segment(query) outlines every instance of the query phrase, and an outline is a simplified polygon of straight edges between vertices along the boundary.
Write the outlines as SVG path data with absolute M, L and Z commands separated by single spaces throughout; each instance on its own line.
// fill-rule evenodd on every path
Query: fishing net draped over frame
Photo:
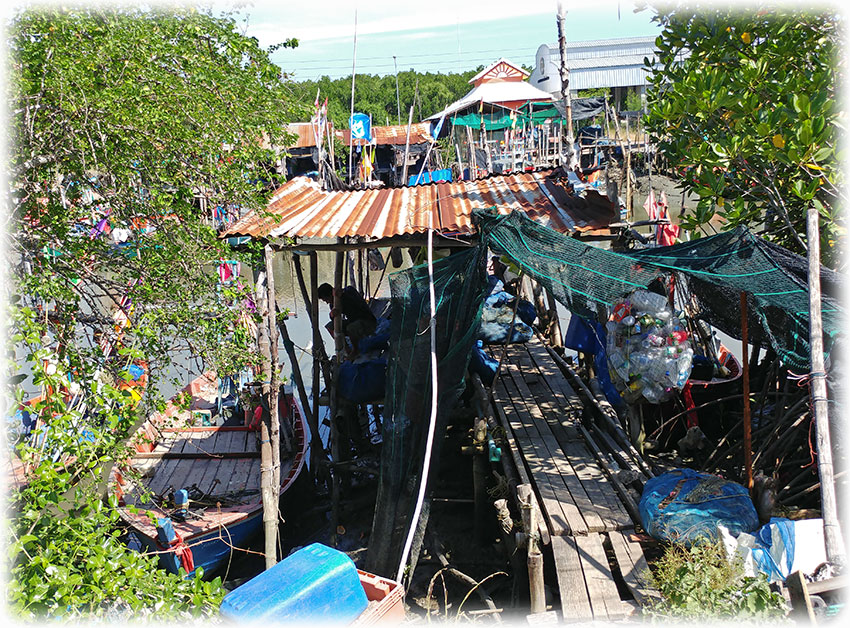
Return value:
M 547 228 L 516 211 L 502 216 L 479 210 L 475 215 L 483 243 L 498 253 L 508 256 L 533 278 L 552 291 L 554 297 L 574 314 L 590 319 L 597 319 L 600 305 L 609 310 L 628 293 L 647 286 L 657 277 L 674 273 L 691 300 L 692 316 L 703 320 L 732 337 L 741 338 L 740 293 L 746 292 L 751 333 L 762 335 L 757 340 L 766 340 L 788 368 L 807 371 L 810 363 L 807 264 L 805 259 L 754 235 L 742 226 L 731 231 L 670 246 L 620 253 L 596 248 Z M 828 355 L 840 331 L 843 314 L 839 299 L 843 283 L 838 273 L 821 266 L 824 351 Z
M 390 275 L 392 309 L 390 351 L 387 370 L 381 470 L 378 498 L 384 512 L 377 512 L 370 540 L 368 563 L 372 572 L 394 577 L 416 501 L 431 410 L 431 368 L 430 297 L 427 265 L 419 265 Z M 482 304 L 486 293 L 486 249 L 474 247 L 433 262 L 436 308 L 436 351 L 438 362 L 438 409 L 430 477 L 434 475 L 447 418 L 463 389 L 463 380 L 480 325 Z M 420 522 L 428 520 L 426 511 Z M 414 546 L 411 556 L 419 552 Z
M 491 210 L 476 210 L 473 216 L 480 235 L 478 245 L 433 263 L 437 305 L 438 411 L 431 470 L 435 469 L 447 419 L 462 390 L 464 375 L 479 331 L 483 302 L 487 292 L 485 267 L 488 250 L 506 256 L 549 291 L 569 312 L 588 320 L 607 320 L 609 312 L 627 295 L 650 285 L 655 279 L 673 274 L 691 301 L 688 316 L 701 319 L 733 337 L 740 338 L 740 293 L 747 293 L 750 329 L 768 341 L 786 367 L 805 371 L 809 369 L 807 261 L 752 234 L 744 228 L 667 247 L 620 253 L 593 247 L 534 221 L 518 210 L 502 216 Z M 367 564 L 369 571 L 394 577 L 417 496 L 430 414 L 431 394 L 428 267 L 423 264 L 391 275 L 392 304 L 391 345 L 388 363 L 381 476 Z M 825 353 L 829 353 L 841 328 L 842 310 L 838 300 L 842 285 L 839 274 L 821 267 Z M 418 524 L 419 539 L 429 516 L 427 500 Z M 419 549 L 415 544 L 410 556 L 416 556 Z

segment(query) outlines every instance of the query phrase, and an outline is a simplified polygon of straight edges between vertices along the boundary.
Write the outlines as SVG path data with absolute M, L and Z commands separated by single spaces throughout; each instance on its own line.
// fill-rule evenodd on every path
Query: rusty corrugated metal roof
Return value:
M 411 187 L 333 192 L 321 190 L 317 182 L 305 177 L 295 178 L 278 188 L 263 213 L 251 211 L 225 231 L 223 236 L 250 236 L 256 238 L 331 238 L 357 236 L 375 240 L 428 231 L 430 213 L 435 229 L 442 233 L 473 234 L 472 210 L 494 207 L 503 215 L 513 211 L 524 211 L 531 218 L 559 232 L 588 231 L 605 227 L 618 218 L 618 211 L 608 199 L 591 189 L 583 198 L 569 193 L 567 179 L 554 176 L 551 170 L 490 177 L 474 181 L 444 182 Z
M 286 148 L 302 148 L 315 147 L 316 143 L 315 132 L 313 126 L 310 122 L 299 122 L 295 123 L 291 123 L 287 125 L 287 131 L 297 136 L 295 143 L 286 145 Z M 323 138 L 323 143 L 327 143 L 327 138 Z M 333 128 L 331 125 L 331 132 L 334 133 Z
M 399 145 L 404 146 L 407 138 L 407 125 L 391 125 L 389 126 L 374 126 L 370 128 L 376 145 Z M 420 122 L 411 124 L 410 131 L 410 144 L 412 145 L 431 141 L 430 131 L 431 127 L 431 122 Z M 337 137 L 347 146 L 349 142 L 350 134 L 349 128 L 336 131 Z M 370 143 L 363 140 L 354 140 L 355 145 L 362 145 Z

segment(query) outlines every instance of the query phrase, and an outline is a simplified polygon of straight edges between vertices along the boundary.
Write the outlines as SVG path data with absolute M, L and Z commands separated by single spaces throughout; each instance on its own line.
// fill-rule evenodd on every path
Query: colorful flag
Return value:
M 354 139 L 361 139 L 371 141 L 371 123 L 368 115 L 360 113 L 356 113 L 351 116 L 349 125 L 351 132 L 351 137 Z

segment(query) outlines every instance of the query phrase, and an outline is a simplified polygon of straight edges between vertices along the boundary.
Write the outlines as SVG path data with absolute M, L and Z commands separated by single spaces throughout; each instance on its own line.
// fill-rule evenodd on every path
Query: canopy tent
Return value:
M 455 115 L 451 117 L 453 125 L 480 128 L 483 119 L 485 129 L 489 131 L 516 127 L 528 123 L 536 125 L 545 123 L 547 119 L 564 125 L 566 114 L 566 110 L 563 101 L 555 101 L 550 103 L 527 102 L 515 111 L 502 107 L 495 108 L 491 113 L 471 112 L 461 115 Z M 577 98 L 571 100 L 572 118 L 574 122 L 591 118 L 604 112 L 605 108 L 605 96 L 588 98 Z
M 549 94 L 538 89 L 526 82 L 504 82 L 484 83 L 474 88 L 459 100 L 451 104 L 442 111 L 431 116 L 425 120 L 438 120 L 444 116 L 448 117 L 471 108 L 479 108 L 482 103 L 490 105 L 500 106 L 504 103 L 533 101 L 534 102 L 551 102 L 554 98 Z

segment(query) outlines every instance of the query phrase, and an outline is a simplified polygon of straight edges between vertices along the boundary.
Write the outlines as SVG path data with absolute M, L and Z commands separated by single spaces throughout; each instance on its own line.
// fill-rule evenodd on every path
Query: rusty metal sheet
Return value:
M 411 187 L 331 192 L 322 190 L 315 181 L 302 177 L 287 182 L 275 192 L 264 213 L 250 212 L 225 231 L 224 236 L 245 235 L 256 237 L 341 237 L 354 236 L 377 239 L 426 231 L 430 225 L 444 233 L 468 234 L 474 231 L 472 216 L 474 210 L 495 207 L 500 214 L 523 210 L 530 218 L 562 233 L 603 228 L 618 218 L 618 212 L 606 197 L 590 189 L 586 199 L 569 194 L 567 179 L 539 172 L 490 177 L 473 181 L 441 182 Z

